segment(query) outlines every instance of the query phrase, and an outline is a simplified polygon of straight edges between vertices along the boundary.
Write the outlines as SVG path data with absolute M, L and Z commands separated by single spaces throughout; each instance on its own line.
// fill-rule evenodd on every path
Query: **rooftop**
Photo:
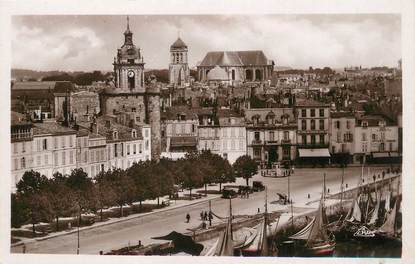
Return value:
M 355 116 L 352 112 L 346 111 L 348 112 L 344 111 L 340 111 L 342 112 L 331 112 L 330 114 L 331 118 L 346 118 L 346 117 L 350 118 L 354 118 Z
M 71 128 L 63 126 L 62 125 L 55 122 L 44 122 L 42 123 L 34 123 L 33 126 L 33 134 L 36 135 L 45 135 L 43 134 L 58 135 L 75 134 L 78 132 L 77 131 Z
M 172 49 L 187 48 L 187 46 L 179 36 L 178 39 L 169 47 Z
M 52 89 L 54 87 L 56 82 L 52 81 L 41 81 L 39 82 L 35 81 L 32 81 L 28 82 L 15 82 L 13 83 L 12 90 L 28 90 L 47 89 L 45 90 Z
M 189 120 L 198 119 L 196 114 L 195 109 L 192 109 L 187 106 L 172 106 L 174 107 L 167 108 L 166 111 L 161 113 L 161 119 L 164 120 L 177 120 L 178 116 L 179 115 L 183 115 L 185 116 L 185 120 Z
M 269 65 L 269 61 L 261 50 L 253 50 L 249 51 L 216 51 L 208 52 L 202 61 L 199 66 L 205 66 L 212 67 L 217 65 L 222 66 L 238 66 L 261 65 Z
M 327 107 L 330 105 L 325 103 L 324 103 L 311 99 L 297 99 L 296 104 L 297 107 Z

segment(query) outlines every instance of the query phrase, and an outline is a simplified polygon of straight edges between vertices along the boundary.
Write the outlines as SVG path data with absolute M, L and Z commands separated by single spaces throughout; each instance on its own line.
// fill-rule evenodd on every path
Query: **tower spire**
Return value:
M 130 31 L 129 26 L 129 17 L 127 14 L 127 31 Z

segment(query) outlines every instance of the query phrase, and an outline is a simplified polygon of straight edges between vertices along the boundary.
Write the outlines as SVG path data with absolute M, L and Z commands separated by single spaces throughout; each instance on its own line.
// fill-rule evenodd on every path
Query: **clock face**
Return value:
M 134 77 L 135 73 L 132 71 L 128 71 L 128 77 Z

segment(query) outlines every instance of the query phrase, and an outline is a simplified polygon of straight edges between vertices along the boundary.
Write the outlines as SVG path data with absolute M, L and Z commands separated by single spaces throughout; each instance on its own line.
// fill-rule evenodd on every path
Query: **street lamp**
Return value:
M 80 249 L 80 231 L 81 215 L 81 208 L 79 207 L 78 223 L 77 232 L 77 255 L 79 255 Z

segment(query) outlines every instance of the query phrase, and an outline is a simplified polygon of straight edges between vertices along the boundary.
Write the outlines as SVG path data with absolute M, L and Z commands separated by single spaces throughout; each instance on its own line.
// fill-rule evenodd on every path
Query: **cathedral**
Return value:
M 182 41 L 180 37 L 170 46 L 170 53 L 169 76 L 169 84 L 178 87 L 190 86 L 190 70 L 188 64 L 188 48 L 186 44 Z
M 151 128 L 151 150 L 153 159 L 158 159 L 160 152 L 160 98 L 160 90 L 154 85 L 150 84 L 146 86 L 144 78 L 144 60 L 140 48 L 133 44 L 133 34 L 130 29 L 129 20 L 127 16 L 127 27 L 124 33 L 124 44 L 117 51 L 113 64 L 114 85 L 105 89 L 100 94 L 100 106 L 102 115 L 117 117 L 125 125 L 139 125 L 148 124 Z
M 220 51 L 208 52 L 197 68 L 198 74 L 198 80 L 202 82 L 217 81 L 218 76 L 224 76 L 220 81 L 230 82 L 233 86 L 244 82 L 263 82 L 271 79 L 273 70 L 275 64 L 273 60 L 269 60 L 261 50 L 252 50 L 248 51 Z M 215 74 L 209 75 L 210 70 L 215 70 Z

